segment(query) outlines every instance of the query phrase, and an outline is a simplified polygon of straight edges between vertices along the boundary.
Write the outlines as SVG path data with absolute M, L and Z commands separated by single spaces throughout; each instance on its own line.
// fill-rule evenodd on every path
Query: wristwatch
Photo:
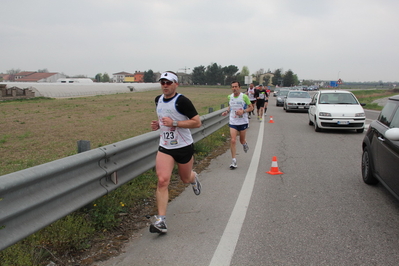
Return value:
M 178 125 L 178 121 L 173 121 L 172 125 L 175 127 L 179 126 Z

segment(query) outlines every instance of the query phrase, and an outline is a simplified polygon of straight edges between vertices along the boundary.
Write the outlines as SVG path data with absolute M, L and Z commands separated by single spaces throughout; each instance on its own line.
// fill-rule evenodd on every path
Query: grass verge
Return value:
M 358 99 L 361 103 L 365 103 L 367 105 L 363 107 L 366 109 L 377 110 L 382 110 L 383 106 L 378 105 L 377 103 L 373 103 L 373 101 L 377 100 L 382 98 L 389 97 L 396 95 L 399 93 L 399 89 L 395 89 L 391 90 L 353 90 L 352 92 Z

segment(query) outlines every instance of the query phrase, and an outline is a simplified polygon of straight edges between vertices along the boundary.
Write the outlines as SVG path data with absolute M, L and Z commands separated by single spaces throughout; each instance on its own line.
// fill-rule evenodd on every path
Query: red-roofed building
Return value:
M 52 73 L 36 72 L 32 72 L 25 71 L 10 75 L 4 75 L 3 77 L 3 81 L 14 82 L 39 82 L 41 83 L 46 82 L 50 83 L 57 82 L 58 79 L 62 78 L 66 78 L 66 75 L 58 73 Z
M 20 72 L 16 74 L 14 74 L 14 78 L 15 80 L 13 81 L 18 81 L 18 80 L 26 77 L 35 73 L 37 72 L 33 72 L 23 71 L 21 72 Z
M 0 80 L 3 81 L 8 81 L 10 79 L 10 75 L 8 74 L 0 74 Z
M 19 78 L 14 81 L 21 82 L 51 82 L 49 83 L 57 82 L 58 79 L 62 78 L 66 78 L 66 76 L 62 74 L 56 73 L 47 73 L 39 72 L 35 72 L 22 78 Z

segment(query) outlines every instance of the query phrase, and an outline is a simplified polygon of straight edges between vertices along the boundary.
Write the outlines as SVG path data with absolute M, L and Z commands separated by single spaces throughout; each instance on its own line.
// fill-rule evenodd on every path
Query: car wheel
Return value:
M 314 123 L 315 131 L 317 132 L 321 132 L 321 128 L 319 127 L 317 123 L 317 119 L 315 115 L 314 119 Z
M 372 172 L 373 167 L 369 152 L 367 147 L 365 147 L 363 151 L 362 158 L 361 171 L 362 169 L 362 176 L 364 183 L 369 184 L 376 184 L 379 182 L 378 181 L 374 176 Z
M 364 132 L 364 128 L 360 129 L 357 129 L 356 132 L 359 133 L 363 133 Z

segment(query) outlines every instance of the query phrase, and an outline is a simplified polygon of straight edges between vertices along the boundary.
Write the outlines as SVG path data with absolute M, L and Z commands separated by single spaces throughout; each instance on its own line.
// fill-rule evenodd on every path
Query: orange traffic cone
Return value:
M 278 166 L 277 161 L 277 157 L 275 156 L 273 156 L 272 163 L 270 170 L 271 171 L 265 172 L 269 174 L 274 175 L 285 174 L 282 172 L 280 172 Z
M 269 124 L 270 123 L 274 123 L 273 116 L 270 116 Z

